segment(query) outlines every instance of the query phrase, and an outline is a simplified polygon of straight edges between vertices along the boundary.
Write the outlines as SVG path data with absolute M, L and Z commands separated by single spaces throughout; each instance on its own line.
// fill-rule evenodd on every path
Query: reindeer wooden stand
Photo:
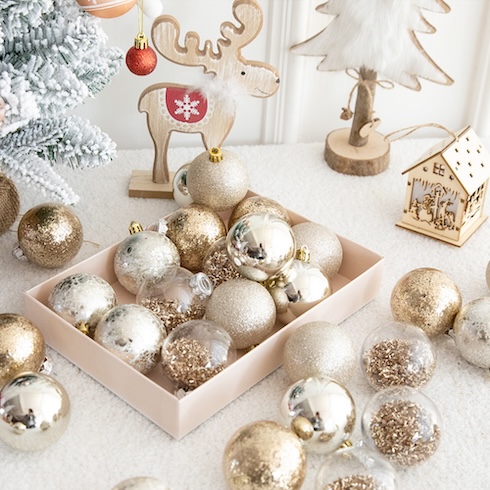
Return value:
M 274 94 L 280 85 L 277 71 L 270 65 L 257 61 L 246 60 L 241 55 L 241 48 L 253 41 L 261 30 L 263 21 L 262 10 L 255 0 L 235 0 L 233 4 L 233 14 L 239 25 L 226 22 L 221 24 L 220 32 L 223 37 L 217 40 L 217 52 L 213 51 L 212 41 L 206 40 L 201 49 L 199 34 L 190 31 L 185 35 L 183 47 L 179 43 L 180 27 L 176 19 L 170 16 L 160 16 L 154 22 L 152 28 L 152 40 L 157 51 L 168 60 L 186 66 L 202 66 L 205 73 L 211 77 L 210 83 L 206 90 L 178 84 L 166 83 L 155 84 L 144 90 L 139 99 L 139 111 L 147 113 L 147 125 L 154 144 L 154 154 L 153 172 L 133 171 L 128 193 L 132 197 L 157 197 L 172 198 L 172 182 L 167 163 L 167 153 L 170 136 L 173 131 L 185 133 L 200 133 L 206 149 L 221 147 L 233 125 L 235 116 L 235 105 L 221 93 L 228 84 L 238 85 L 244 93 L 257 97 L 268 97 Z

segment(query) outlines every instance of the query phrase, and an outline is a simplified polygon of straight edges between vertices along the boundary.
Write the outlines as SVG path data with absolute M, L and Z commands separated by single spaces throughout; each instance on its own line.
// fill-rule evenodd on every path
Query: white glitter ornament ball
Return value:
M 454 337 L 457 349 L 464 358 L 470 363 L 482 368 L 490 368 L 490 297 L 482 297 L 471 302 L 463 307 L 456 317 L 453 325 Z
M 136 294 L 144 281 L 159 280 L 165 275 L 165 269 L 169 266 L 180 266 L 180 260 L 179 253 L 176 246 L 165 234 L 149 230 L 145 230 L 133 234 L 129 236 L 121 242 L 117 248 L 114 258 L 114 270 L 120 284 L 131 293 Z
M 151 311 L 143 306 L 132 304 L 126 304 L 117 306 L 104 315 L 95 329 L 94 340 L 125 362 L 143 374 L 147 373 L 156 366 L 159 360 L 161 348 L 166 334 L 162 321 Z
M 189 205 L 194 202 L 192 197 L 189 192 L 187 185 L 187 175 L 189 164 L 187 163 L 180 167 L 175 174 L 173 180 L 173 198 L 181 208 Z
M 339 239 L 336 234 L 323 225 L 312 222 L 304 222 L 295 225 L 292 227 L 296 242 L 296 247 L 299 248 L 306 246 L 311 254 L 311 261 L 316 263 L 323 271 L 327 277 L 331 278 L 339 271 L 343 258 L 343 250 Z
M 212 148 L 197 156 L 189 165 L 187 173 L 187 188 L 194 201 L 198 204 L 209 207 L 215 211 L 224 211 L 232 208 L 245 197 L 249 186 L 249 180 L 247 168 L 235 154 L 229 151 L 218 148 Z
M 232 338 L 236 349 L 244 349 L 258 344 L 264 340 L 273 329 L 276 318 L 276 306 L 271 296 L 265 287 L 253 281 L 243 278 L 237 278 L 224 282 L 215 289 L 208 301 L 206 312 L 206 319 L 216 322 L 224 328 Z
M 336 450 L 348 440 L 354 429 L 356 417 L 355 405 L 351 395 L 346 388 L 333 379 L 326 377 L 313 377 L 297 381 L 287 389 L 280 403 L 280 415 L 285 425 L 291 428 L 306 445 L 307 452 L 326 454 Z
M 284 367 L 292 383 L 310 377 L 330 377 L 342 384 L 347 383 L 352 377 L 356 364 L 356 354 L 351 339 L 342 327 L 328 322 L 318 321 L 306 323 L 300 326 L 292 333 L 286 342 L 283 355 Z
M 123 481 L 116 485 L 112 490 L 170 490 L 168 486 L 162 483 L 161 481 L 151 477 L 135 477 Z
M 73 325 L 84 333 L 92 337 L 95 329 L 102 316 L 116 305 L 117 301 L 116 293 L 109 283 L 97 275 L 90 273 L 77 273 L 67 277 L 55 285 L 48 298 L 48 303 L 51 308 L 66 321 Z

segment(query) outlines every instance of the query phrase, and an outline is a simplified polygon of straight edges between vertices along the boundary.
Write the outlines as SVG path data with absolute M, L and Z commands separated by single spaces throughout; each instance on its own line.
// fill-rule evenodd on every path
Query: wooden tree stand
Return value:
M 327 163 L 333 170 L 345 174 L 363 176 L 375 175 L 382 172 L 389 166 L 390 143 L 381 134 L 374 131 L 370 133 L 368 141 L 364 146 L 357 147 L 349 144 L 350 128 L 343 128 L 327 134 L 324 156 Z
M 170 172 L 169 182 L 163 183 L 155 183 L 153 180 L 152 171 L 138 170 L 133 170 L 130 181 L 128 191 L 129 197 L 148 198 L 156 198 L 173 199 L 173 184 L 174 172 Z

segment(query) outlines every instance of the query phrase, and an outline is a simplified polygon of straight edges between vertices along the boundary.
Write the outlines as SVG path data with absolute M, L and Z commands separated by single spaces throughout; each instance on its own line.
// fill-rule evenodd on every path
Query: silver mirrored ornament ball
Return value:
M 490 297 L 481 297 L 465 305 L 458 314 L 455 319 L 453 326 L 454 339 L 458 350 L 463 357 L 472 364 L 482 368 L 490 368 Z
M 0 390 L 0 439 L 12 448 L 24 451 L 34 451 L 44 449 L 58 440 L 66 430 L 70 416 L 70 403 L 69 398 L 63 386 L 56 379 L 44 374 L 31 372 L 27 372 L 16 376 Z
M 165 234 L 150 230 L 145 230 L 132 234 L 122 241 L 117 248 L 114 258 L 114 270 L 120 284 L 131 293 L 136 294 L 144 281 L 157 280 L 164 276 L 166 267 L 174 265 L 180 266 L 180 260 L 179 253 L 176 246 Z
M 92 337 L 95 329 L 102 316 L 111 309 L 116 306 L 117 300 L 116 293 L 109 283 L 95 274 L 82 272 L 71 275 L 62 280 L 54 286 L 48 298 L 48 303 L 51 308 L 65 320 L 76 327 L 84 333 Z
M 354 429 L 356 417 L 355 405 L 352 396 L 346 388 L 331 378 L 325 377 L 313 377 L 297 381 L 288 388 L 280 403 L 280 414 L 283 421 L 290 428 L 304 441 L 308 452 L 325 454 L 336 450 L 349 439 Z
M 147 373 L 159 363 L 161 347 L 166 334 L 165 328 L 158 316 L 148 309 L 142 306 L 134 304 L 126 304 L 117 306 L 104 315 L 95 329 L 94 340 L 125 362 L 143 374 Z
M 173 198 L 181 208 L 189 205 L 193 203 L 193 199 L 189 192 L 187 185 L 187 174 L 189 166 L 189 163 L 188 163 L 181 166 L 177 171 L 174 176 L 173 181 Z
M 296 247 L 294 236 L 291 227 L 283 220 L 269 213 L 252 213 L 242 217 L 232 226 L 227 235 L 227 252 L 230 259 L 242 276 L 255 281 L 264 281 L 279 274 L 290 266 L 295 257 Z
M 328 322 L 318 321 L 316 322 L 309 322 L 298 327 L 290 336 L 286 342 L 283 353 L 284 367 L 292 383 L 310 377 L 330 377 L 342 384 L 347 383 L 353 375 L 356 365 L 357 357 L 350 337 L 342 327 Z
M 170 490 L 170 488 L 158 479 L 150 477 L 134 477 L 123 481 L 116 485 L 112 490 Z

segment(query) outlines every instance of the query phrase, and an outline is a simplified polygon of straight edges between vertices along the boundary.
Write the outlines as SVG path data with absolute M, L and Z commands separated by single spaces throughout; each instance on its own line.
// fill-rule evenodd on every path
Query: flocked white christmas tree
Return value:
M 85 98 L 96 96 L 118 71 L 124 55 L 118 48 L 105 48 L 106 37 L 96 18 L 82 11 L 74 0 L 1 0 L 0 5 L 0 170 L 15 180 L 22 180 L 39 188 L 52 199 L 66 203 L 75 203 L 79 198 L 66 182 L 54 169 L 54 165 L 64 165 L 79 169 L 94 167 L 108 163 L 115 156 L 115 145 L 109 137 L 86 120 L 67 114 L 69 110 L 81 104 Z
M 442 71 L 423 49 L 415 33 L 434 33 L 435 29 L 423 16 L 422 9 L 443 13 L 449 12 L 449 6 L 442 0 L 330 0 L 316 8 L 319 12 L 335 16 L 326 28 L 311 38 L 291 48 L 293 53 L 325 57 L 318 66 L 318 70 L 327 71 L 356 70 L 358 74 L 357 97 L 352 126 L 346 144 L 358 148 L 351 152 L 346 146 L 344 155 L 340 155 L 340 161 L 331 165 L 337 170 L 360 175 L 368 175 L 383 170 L 388 163 L 383 144 L 379 148 L 379 161 L 373 157 L 371 168 L 369 158 L 377 153 L 377 149 L 370 148 L 366 150 L 364 159 L 362 148 L 368 145 L 370 136 L 374 136 L 373 130 L 378 126 L 379 120 L 373 117 L 373 105 L 376 86 L 379 77 L 414 90 L 420 90 L 421 86 L 418 77 L 449 86 L 453 80 Z M 352 116 L 349 106 L 343 111 L 343 120 Z M 361 155 L 359 166 L 356 159 L 349 160 L 349 153 Z

